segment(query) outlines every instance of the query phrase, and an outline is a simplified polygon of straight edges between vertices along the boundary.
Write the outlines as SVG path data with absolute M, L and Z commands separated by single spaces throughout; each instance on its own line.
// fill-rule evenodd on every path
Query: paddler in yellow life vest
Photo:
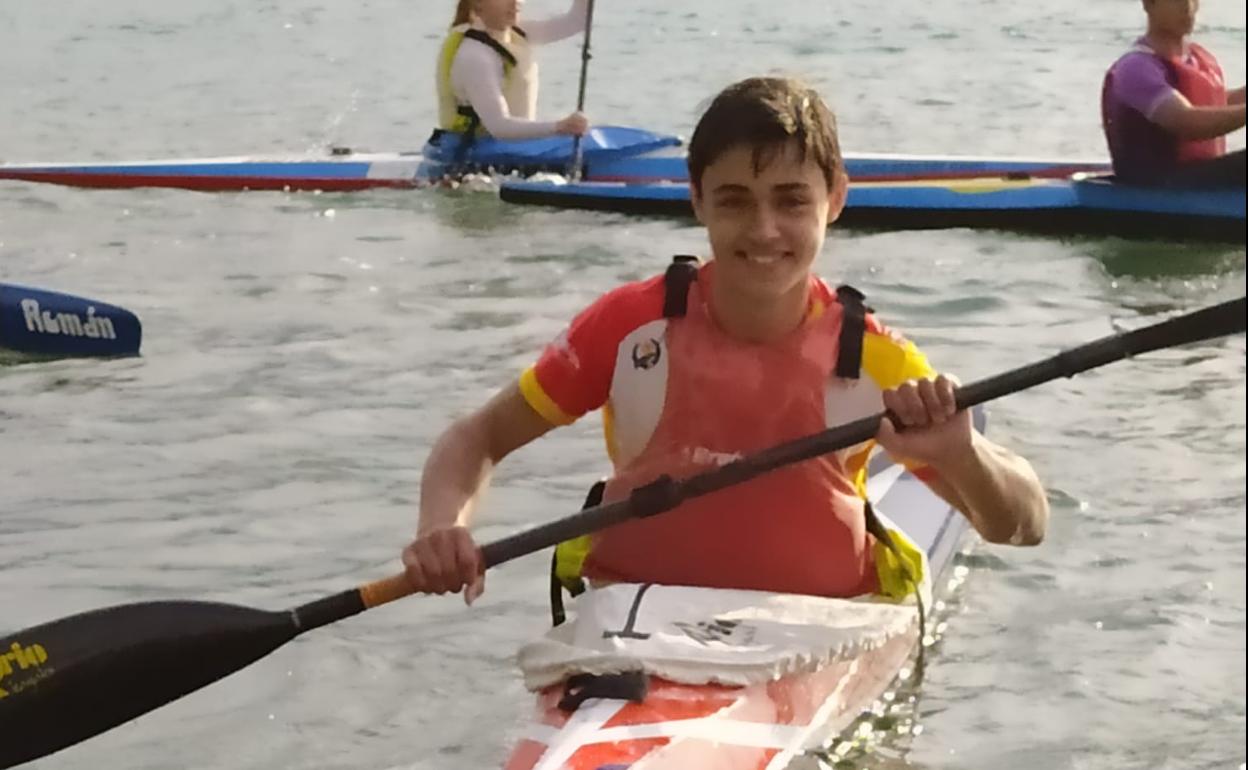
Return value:
M 514 450 L 591 411 L 601 409 L 613 473 L 606 485 L 605 500 L 618 499 L 665 473 L 678 479 L 788 440 L 889 408 L 902 425 L 883 420 L 875 441 L 773 471 L 735 486 L 691 499 L 660 515 L 623 523 L 592 535 L 567 565 L 593 584 L 624 582 L 717 587 L 840 597 L 879 594 L 901 599 L 909 588 L 897 575 L 917 549 L 905 544 L 890 557 L 867 527 L 871 509 L 864 504 L 866 460 L 874 443 L 902 461 L 994 544 L 1032 545 L 1042 540 L 1050 513 L 1045 492 L 1029 462 L 975 431 L 969 412 L 956 410 L 953 379 L 936 373 L 916 347 L 876 319 L 852 289 L 832 290 L 811 269 L 846 201 L 847 182 L 832 113 L 815 91 L 791 79 L 753 77 L 719 93 L 696 127 L 687 155 L 693 207 L 708 234 L 711 256 L 705 264 L 674 263 L 667 273 L 615 288 L 590 305 L 548 346 L 535 364 L 476 411 L 454 422 L 437 440 L 423 468 L 417 536 L 400 554 L 409 581 L 418 592 L 458 592 L 471 602 L 484 588 L 481 554 L 469 530 L 477 502 L 494 466 Z
M 563 15 L 543 20 L 526 20 L 521 27 L 518 17 L 523 0 L 459 0 L 452 26 L 439 54 L 436 73 L 440 131 L 474 135 L 487 134 L 497 139 L 512 140 L 538 138 L 556 134 L 581 135 L 589 129 L 589 122 L 581 112 L 574 112 L 557 121 L 537 121 L 538 67 L 532 47 L 576 35 L 585 29 L 588 0 L 574 0 L 571 9 Z

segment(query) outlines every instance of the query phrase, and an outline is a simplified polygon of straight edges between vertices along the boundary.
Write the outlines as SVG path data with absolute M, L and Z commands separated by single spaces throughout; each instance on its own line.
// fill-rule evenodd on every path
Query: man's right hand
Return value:
M 560 120 L 556 124 L 556 133 L 564 135 L 572 135 L 576 136 L 583 135 L 589 130 L 590 124 L 587 118 L 583 113 L 578 111 L 572 113 Z
M 429 532 L 419 536 L 402 551 L 401 558 L 408 581 L 416 592 L 441 594 L 464 591 L 465 602 L 470 605 L 484 590 L 484 563 L 481 552 L 467 528 L 460 525 Z

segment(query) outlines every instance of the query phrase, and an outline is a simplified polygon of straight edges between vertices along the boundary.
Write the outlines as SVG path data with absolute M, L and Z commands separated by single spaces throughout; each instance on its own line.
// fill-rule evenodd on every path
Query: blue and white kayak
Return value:
M 101 163 L 0 164 L 0 179 L 97 188 L 161 187 L 206 191 L 279 190 L 353 191 L 375 188 L 407 188 L 424 186 L 467 173 L 486 170 L 503 173 L 567 172 L 575 154 L 573 137 L 559 136 L 520 141 L 503 141 L 485 137 L 463 150 L 456 135 L 442 134 L 431 139 L 420 152 L 362 153 L 340 148 L 314 156 L 241 157 Z M 584 163 L 617 162 L 624 158 L 679 145 L 681 138 L 628 127 L 605 126 L 592 129 L 581 141 Z
M 418 152 L 365 153 L 339 148 L 318 155 L 219 158 L 102 163 L 0 164 L 0 179 L 102 188 L 164 187 L 205 191 L 282 190 L 352 191 L 379 188 L 407 188 L 424 186 L 468 171 L 488 169 L 525 175 L 545 171 L 567 173 L 573 154 L 572 141 L 568 136 L 509 143 L 483 138 L 461 159 L 455 137 L 444 135 Z M 988 176 L 1064 177 L 1076 172 L 1104 173 L 1109 168 L 1104 160 L 850 153 L 844 157 L 850 176 L 861 181 L 927 178 L 953 179 Z M 593 181 L 639 183 L 686 182 L 688 177 L 685 155 L 678 137 L 623 127 L 594 128 L 585 139 L 583 179 Z
M 138 355 L 142 336 L 141 323 L 135 314 L 121 307 L 70 294 L 4 283 L 0 283 L 0 352 L 41 357 L 114 357 Z
M 1077 174 L 1062 178 L 1037 178 L 1025 175 L 968 179 L 915 179 L 851 183 L 847 203 L 837 225 L 875 229 L 940 229 L 961 227 L 1016 230 L 1063 235 L 1087 234 L 1243 243 L 1245 239 L 1245 192 L 1243 188 L 1192 190 L 1132 187 L 1115 183 L 1112 178 Z M 639 184 L 594 182 L 518 181 L 504 181 L 499 192 L 503 200 L 511 203 L 610 211 L 633 214 L 691 216 L 688 184 L 670 182 Z

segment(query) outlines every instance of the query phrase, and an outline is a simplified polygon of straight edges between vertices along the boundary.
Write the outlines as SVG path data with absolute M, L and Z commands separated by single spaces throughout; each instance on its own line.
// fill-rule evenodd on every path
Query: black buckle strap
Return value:
M 648 677 L 643 671 L 634 670 L 613 674 L 602 675 L 586 674 L 578 674 L 567 678 L 564 687 L 564 694 L 556 706 L 561 710 L 567 712 L 575 712 L 587 699 L 596 698 L 626 700 L 640 704 L 648 694 Z

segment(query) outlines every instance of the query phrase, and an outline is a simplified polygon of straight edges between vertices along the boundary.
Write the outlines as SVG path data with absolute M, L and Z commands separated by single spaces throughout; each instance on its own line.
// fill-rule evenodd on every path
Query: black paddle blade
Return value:
M 259 659 L 298 634 L 294 618 L 289 612 L 268 612 L 229 604 L 183 601 L 169 601 L 123 605 L 67 617 L 0 639 L 0 768 L 8 768 L 49 754 L 104 731 L 221 678 Z

